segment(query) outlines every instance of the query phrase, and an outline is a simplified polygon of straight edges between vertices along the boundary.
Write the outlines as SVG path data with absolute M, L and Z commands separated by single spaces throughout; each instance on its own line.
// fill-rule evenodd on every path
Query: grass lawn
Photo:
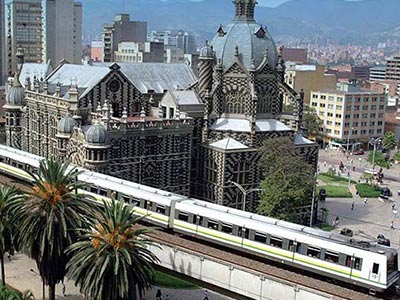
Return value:
M 327 224 L 322 224 L 320 228 L 321 230 L 326 231 L 333 231 L 331 230 L 335 229 L 335 227 L 331 225 Z
M 326 186 L 322 186 L 319 188 L 324 188 L 326 191 L 328 199 L 329 198 L 351 198 L 353 197 L 348 187 L 349 186 L 347 186 L 327 185 Z
M 379 187 L 375 187 L 368 184 L 364 184 L 365 183 L 361 184 L 357 184 L 356 187 L 356 188 L 360 195 L 360 197 L 375 198 L 379 197 L 381 192 L 381 190 Z
M 322 173 L 318 174 L 317 178 L 327 184 L 332 183 L 339 183 L 348 184 L 348 178 L 340 176 L 333 176 L 329 175 L 326 173 Z M 350 182 L 354 184 L 357 183 L 357 182 L 353 180 Z
M 197 286 L 189 282 L 180 279 L 165 273 L 158 271 L 156 271 L 155 278 L 155 285 L 168 288 L 181 289 L 194 289 L 198 288 Z

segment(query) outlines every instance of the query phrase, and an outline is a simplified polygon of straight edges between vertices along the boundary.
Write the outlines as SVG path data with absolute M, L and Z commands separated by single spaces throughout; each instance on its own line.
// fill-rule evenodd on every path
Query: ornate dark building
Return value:
M 213 40 L 201 49 L 197 78 L 185 64 L 118 64 L 74 65 L 63 63 L 44 78 L 30 77 L 38 66 L 23 63 L 23 54 L 19 52 L 17 74 L 7 95 L 6 113 L 7 121 L 7 144 L 43 156 L 57 156 L 87 168 L 144 184 L 192 196 L 228 206 L 242 208 L 243 195 L 235 184 L 240 184 L 245 190 L 257 187 L 262 179 L 262 171 L 259 165 L 260 147 L 265 139 L 272 139 L 282 136 L 292 137 L 294 150 L 316 167 L 318 150 L 317 145 L 301 136 L 300 128 L 302 123 L 303 95 L 298 95 L 284 83 L 285 66 L 282 58 L 266 28 L 256 23 L 254 19 L 255 0 L 235 0 L 235 17 L 232 23 L 219 27 Z M 290 98 L 296 110 L 291 114 L 285 114 L 282 110 L 284 95 Z M 253 210 L 257 207 L 257 194 L 247 196 L 246 209 Z

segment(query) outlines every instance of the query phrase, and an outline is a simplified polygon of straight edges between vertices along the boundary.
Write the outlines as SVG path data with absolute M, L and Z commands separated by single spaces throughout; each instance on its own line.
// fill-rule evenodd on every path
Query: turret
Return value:
M 254 21 L 254 14 L 255 6 L 258 2 L 255 0 L 234 0 L 235 6 L 235 21 Z
M 199 95 L 201 99 L 205 96 L 206 90 L 211 90 L 212 86 L 213 68 L 215 60 L 215 54 L 211 45 L 207 41 L 205 45 L 201 50 L 199 59 L 200 61 L 198 65 L 199 82 L 198 89 Z

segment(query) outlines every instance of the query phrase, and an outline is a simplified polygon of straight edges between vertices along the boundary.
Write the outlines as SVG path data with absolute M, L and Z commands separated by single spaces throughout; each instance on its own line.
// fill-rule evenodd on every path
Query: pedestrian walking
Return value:
M 162 293 L 160 289 L 158 289 L 156 295 L 156 300 L 162 300 Z
M 360 191 L 356 191 L 356 198 L 359 198 L 360 197 L 359 192 Z
M 395 204 L 393 202 L 392 207 L 392 212 L 395 208 Z
M 339 217 L 337 216 L 335 220 L 335 226 L 338 226 L 339 224 Z
M 395 222 L 391 221 L 390 226 L 391 229 L 396 229 L 394 227 L 394 223 Z
M 364 204 L 367 204 L 368 199 L 366 198 L 364 198 Z
M 397 213 L 398 213 L 396 208 L 395 210 L 394 208 L 393 213 L 393 219 L 397 218 Z
M 353 201 L 351 205 L 351 210 L 353 211 L 355 207 L 355 201 Z
M 207 289 L 206 291 L 205 289 L 204 296 L 203 300 L 209 300 L 209 297 Z

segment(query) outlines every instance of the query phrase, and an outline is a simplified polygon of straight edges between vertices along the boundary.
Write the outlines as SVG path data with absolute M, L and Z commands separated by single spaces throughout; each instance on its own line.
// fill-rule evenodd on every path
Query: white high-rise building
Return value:
M 64 59 L 71 63 L 80 63 L 82 54 L 82 4 L 79 2 L 75 2 L 72 0 L 46 0 L 45 3 L 45 56 L 46 60 L 50 60 L 55 67 L 60 61 Z

